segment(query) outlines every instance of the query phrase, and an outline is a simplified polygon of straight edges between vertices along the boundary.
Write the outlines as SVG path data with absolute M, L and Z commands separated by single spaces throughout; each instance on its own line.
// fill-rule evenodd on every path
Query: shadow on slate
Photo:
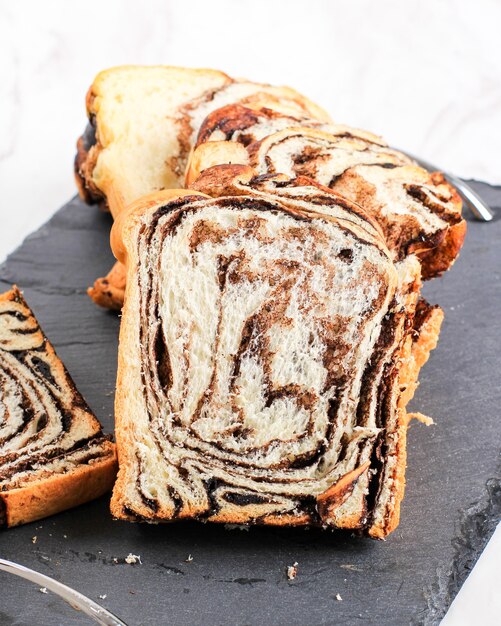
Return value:
M 501 515 L 499 408 L 501 404 L 499 373 L 501 369 L 501 219 L 489 224 L 470 221 L 465 248 L 451 272 L 425 286 L 426 297 L 444 308 L 446 315 L 439 346 L 422 372 L 421 385 L 411 407 L 434 417 L 437 425 L 427 428 L 417 422 L 410 427 L 407 487 L 400 526 L 385 543 L 319 530 L 259 528 L 231 530 L 211 524 L 183 523 L 159 526 L 131 524 L 110 519 L 107 497 L 43 521 L 0 533 L 0 554 L 59 579 L 110 608 L 130 625 L 280 625 L 375 624 L 379 625 L 438 624 L 480 554 Z M 86 287 L 108 270 L 113 261 L 108 244 L 110 217 L 73 199 L 0 266 L 0 288 L 17 282 L 75 381 L 106 429 L 111 432 L 119 318 L 95 307 L 85 294 Z M 55 597 L 22 580 L 1 573 L 0 625 L 78 625 L 90 622 Z M 474 182 L 476 189 L 501 213 L 501 189 Z M 287 581 L 286 567 L 298 561 L 298 575 L 295 581 Z M 124 558 L 130 553 L 140 555 L 142 564 L 127 565 Z

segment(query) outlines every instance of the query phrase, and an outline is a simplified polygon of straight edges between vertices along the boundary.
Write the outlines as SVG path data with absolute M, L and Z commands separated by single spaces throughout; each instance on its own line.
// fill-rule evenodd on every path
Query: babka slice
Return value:
M 201 123 L 210 112 L 231 102 L 241 102 L 248 106 L 277 111 L 285 115 L 317 119 L 326 122 L 330 119 L 326 112 L 293 89 L 233 79 L 221 71 L 163 66 L 123 66 L 105 70 L 98 75 L 88 91 L 86 103 L 89 122 L 86 130 L 77 142 L 77 153 L 74 166 L 76 180 L 80 195 L 88 203 L 98 202 L 115 216 L 127 205 L 144 195 L 155 191 L 183 186 L 187 158 L 196 140 Z M 123 302 L 123 268 L 116 266 L 106 277 L 98 279 L 88 293 L 96 303 L 106 308 L 120 309 Z
M 116 403 L 116 433 L 120 468 L 110 507 L 117 518 L 158 522 L 191 518 L 218 522 L 325 526 L 354 529 L 376 538 L 384 538 L 397 524 L 404 485 L 407 422 L 405 404 L 412 393 L 419 368 L 436 341 L 439 323 L 426 323 L 428 337 L 412 367 L 407 366 L 421 326 L 414 324 L 421 273 L 415 256 L 394 263 L 381 234 L 358 206 L 318 186 L 293 187 L 281 179 L 258 194 L 230 194 L 251 171 L 222 166 L 213 169 L 210 188 L 218 187 L 221 195 L 214 199 L 197 190 L 158 192 L 134 204 L 114 222 L 111 247 L 127 270 L 126 296 L 121 325 Z
M 11 291 L 0 295 L 0 527 L 9 527 L 36 520 L 86 502 L 103 494 L 111 489 L 116 473 L 116 459 L 115 446 L 108 437 L 102 433 L 101 426 L 76 389 L 68 373 L 41 329 L 18 289 L 14 287 Z
M 78 141 L 75 162 L 76 181 L 82 198 L 88 202 L 101 201 L 115 216 L 126 205 L 144 195 L 161 189 L 181 187 L 184 181 L 186 159 L 196 139 L 201 123 L 211 111 L 233 102 L 241 102 L 247 105 L 272 109 L 287 115 L 305 116 L 323 121 L 331 120 L 326 112 L 293 89 L 234 79 L 217 70 L 184 68 L 165 66 L 120 66 L 100 72 L 88 91 L 86 105 L 89 125 Z
M 466 223 L 461 216 L 461 201 L 455 189 L 447 183 L 439 172 L 430 173 L 419 167 L 405 155 L 388 147 L 382 139 L 369 133 L 344 126 L 309 123 L 276 113 L 256 110 L 234 105 L 212 113 L 200 129 L 198 144 L 190 160 L 186 180 L 187 184 L 193 182 L 204 169 L 221 163 L 238 163 L 252 165 L 261 175 L 281 173 L 289 177 L 304 176 L 336 191 L 359 204 L 378 221 L 383 230 L 387 244 L 396 259 L 400 259 L 409 254 L 416 253 L 422 262 L 423 277 L 427 279 L 439 275 L 451 266 L 458 254 L 465 236 Z

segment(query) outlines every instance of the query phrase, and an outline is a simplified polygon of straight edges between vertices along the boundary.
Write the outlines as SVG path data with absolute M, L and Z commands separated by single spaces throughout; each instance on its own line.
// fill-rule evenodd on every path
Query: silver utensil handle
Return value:
M 481 221 L 490 222 L 494 217 L 494 215 L 486 203 L 482 199 L 469 185 L 459 178 L 424 160 L 406 151 L 400 150 L 405 154 L 415 161 L 419 165 L 430 172 L 437 171 L 441 172 L 449 183 L 455 187 L 462 198 L 470 208 L 475 217 Z
M 466 202 L 477 219 L 488 222 L 492 220 L 494 216 L 489 207 L 471 187 L 455 176 L 448 173 L 444 173 L 444 177 L 457 189 L 459 193 Z
M 124 622 L 92 600 L 75 590 L 47 576 L 8 560 L 0 559 L 0 570 L 19 576 L 53 592 L 62 598 L 76 610 L 80 610 L 92 618 L 99 624 L 103 626 L 127 626 Z

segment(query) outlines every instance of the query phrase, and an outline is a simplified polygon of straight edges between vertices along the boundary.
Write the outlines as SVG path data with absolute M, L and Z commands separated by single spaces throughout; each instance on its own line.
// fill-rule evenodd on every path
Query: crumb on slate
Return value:
M 186 562 L 188 563 L 189 562 L 193 561 L 193 557 L 190 553 L 185 561 Z
M 342 598 L 340 594 L 338 592 L 336 595 L 336 600 L 338 601 L 342 601 Z
M 350 571 L 359 572 L 363 571 L 362 569 L 353 564 L 348 563 L 346 564 L 342 564 L 339 566 L 343 569 L 350 570 Z
M 136 563 L 142 564 L 141 558 L 139 555 L 135 555 L 131 553 L 129 553 L 129 555 L 125 558 L 125 562 L 128 564 L 138 564 Z
M 107 594 L 103 594 L 98 596 L 100 598 L 98 599 L 105 600 L 107 598 Z
M 32 537 L 32 543 L 35 544 L 36 544 L 37 540 L 37 536 L 36 535 Z
M 39 588 L 39 591 L 44 594 L 47 594 L 48 592 L 48 591 L 46 587 L 43 587 Z
M 287 577 L 289 580 L 293 580 L 297 577 L 298 567 L 298 562 L 295 562 L 292 566 L 288 566 L 287 569 Z

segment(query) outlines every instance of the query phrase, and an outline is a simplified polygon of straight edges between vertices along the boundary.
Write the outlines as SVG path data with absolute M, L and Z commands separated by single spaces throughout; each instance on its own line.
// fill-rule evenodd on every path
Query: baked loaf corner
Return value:
M 102 431 L 99 423 L 75 387 L 71 378 L 46 337 L 17 287 L 0 296 L 0 527 L 9 527 L 37 520 L 89 501 L 111 490 L 117 470 L 115 445 Z
M 407 416 L 405 406 L 414 391 L 418 372 L 435 342 L 441 321 L 431 313 L 418 315 L 419 304 L 420 266 L 415 256 L 394 262 L 380 232 L 359 207 L 316 185 L 298 187 L 281 179 L 223 166 L 213 168 L 210 189 L 219 188 L 219 197 L 208 197 L 199 189 L 149 195 L 114 224 L 112 238 L 114 253 L 127 267 L 126 297 L 121 326 L 116 404 L 116 433 L 120 468 L 111 503 L 112 513 L 119 519 L 165 521 L 190 518 L 220 522 L 286 525 L 314 525 L 352 529 L 375 538 L 384 538 L 397 526 L 405 482 Z M 248 194 L 242 187 L 242 177 L 247 180 Z

